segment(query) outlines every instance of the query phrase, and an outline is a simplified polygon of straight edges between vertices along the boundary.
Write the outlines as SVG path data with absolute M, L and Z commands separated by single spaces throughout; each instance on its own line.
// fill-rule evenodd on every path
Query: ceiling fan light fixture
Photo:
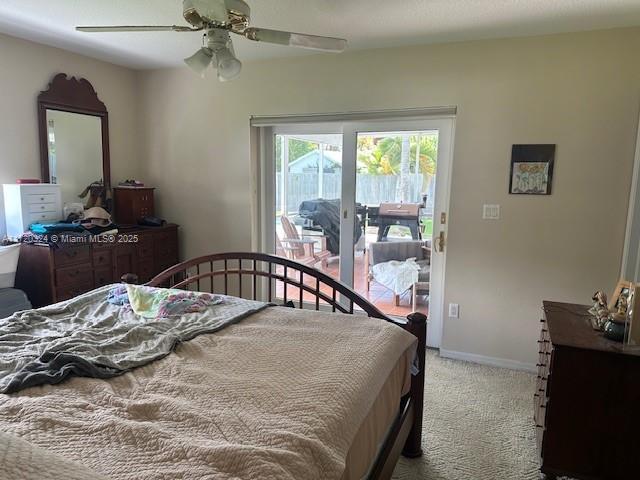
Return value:
M 229 48 L 226 47 L 215 51 L 215 55 L 217 64 L 218 78 L 221 81 L 228 81 L 234 79 L 240 74 L 242 66 L 241 62 L 236 58 Z
M 207 69 L 211 64 L 213 60 L 213 51 L 207 47 L 203 47 L 190 57 L 184 59 L 185 64 L 193 71 L 201 77 L 204 78 Z

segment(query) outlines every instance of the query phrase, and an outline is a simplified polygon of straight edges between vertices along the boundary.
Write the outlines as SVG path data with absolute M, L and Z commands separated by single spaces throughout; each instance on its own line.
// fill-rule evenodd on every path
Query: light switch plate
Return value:
M 459 316 L 459 304 L 451 303 L 449 305 L 449 315 L 447 315 L 451 318 L 458 318 Z
M 486 220 L 498 220 L 500 217 L 500 205 L 496 204 L 483 204 L 483 211 L 482 218 Z

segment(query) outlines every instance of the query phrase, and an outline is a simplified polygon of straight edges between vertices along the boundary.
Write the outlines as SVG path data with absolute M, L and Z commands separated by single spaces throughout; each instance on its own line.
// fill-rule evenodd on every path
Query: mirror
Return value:
M 38 98 L 38 112 L 42 182 L 60 184 L 63 205 L 74 203 L 85 203 L 85 199 L 79 197 L 93 182 L 103 182 L 105 187 L 110 188 L 110 174 L 108 132 L 108 114 L 105 106 L 99 99 L 92 85 L 85 79 L 68 78 L 66 74 L 57 74 L 46 91 L 41 92 Z
M 48 148 L 49 183 L 60 184 L 61 196 L 63 204 L 83 202 L 78 196 L 91 182 L 103 181 L 103 172 L 101 119 L 98 117 L 56 110 L 46 109 Z

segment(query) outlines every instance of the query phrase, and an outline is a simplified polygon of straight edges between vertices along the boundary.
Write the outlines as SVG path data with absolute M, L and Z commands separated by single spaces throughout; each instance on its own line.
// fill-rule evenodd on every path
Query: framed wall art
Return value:
M 509 189 L 509 194 L 550 195 L 551 191 L 554 163 L 556 144 L 519 144 L 512 147 L 512 152 Z

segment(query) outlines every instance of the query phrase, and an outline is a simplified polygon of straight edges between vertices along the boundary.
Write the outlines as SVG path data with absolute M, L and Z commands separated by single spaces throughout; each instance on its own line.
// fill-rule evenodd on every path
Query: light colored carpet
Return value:
M 428 351 L 427 358 L 423 440 L 424 456 L 417 459 L 401 458 L 392 478 L 398 480 L 412 480 L 416 479 L 433 480 L 536 480 L 540 479 L 533 420 L 533 392 L 536 378 L 533 374 L 479 365 L 441 358 L 434 351 Z

